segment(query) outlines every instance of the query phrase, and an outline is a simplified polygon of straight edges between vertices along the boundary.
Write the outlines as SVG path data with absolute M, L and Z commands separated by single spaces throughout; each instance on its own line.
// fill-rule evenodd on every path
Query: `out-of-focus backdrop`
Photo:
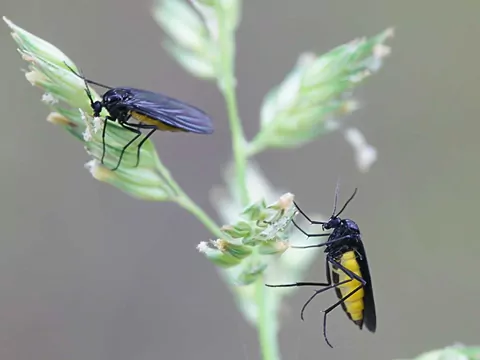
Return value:
M 476 2 L 307 0 L 299 1 L 244 1 L 243 19 L 238 32 L 238 89 L 240 112 L 249 138 L 258 129 L 258 111 L 264 94 L 292 68 L 300 52 L 311 50 L 321 53 L 356 37 L 373 35 L 393 25 L 397 36 L 387 43 L 394 48 L 384 67 L 355 93 L 364 107 L 344 121 L 359 128 L 379 152 L 379 159 L 367 175 L 357 171 L 352 150 L 339 131 L 295 151 L 269 151 L 257 157 L 262 169 L 277 187 L 293 192 L 306 211 L 329 213 L 337 177 L 342 180 L 342 201 L 358 185 L 359 194 L 346 213 L 360 223 L 370 261 L 377 304 L 378 333 L 359 332 L 340 311 L 331 315 L 328 334 L 336 349 L 326 347 L 321 336 L 321 310 L 334 301 L 334 293 L 320 297 L 309 310 L 306 322 L 299 321 L 298 310 L 311 292 L 304 288 L 288 299 L 282 320 L 281 345 L 284 359 L 384 359 L 412 357 L 422 351 L 458 342 L 479 344 L 480 325 L 478 310 L 480 294 L 477 277 L 480 249 L 477 230 L 480 174 L 478 134 L 480 130 L 478 9 Z M 245 323 L 212 264 L 196 251 L 195 245 L 211 236 L 193 217 L 171 204 L 141 202 L 93 179 L 82 165 L 89 160 L 81 145 L 62 130 L 45 122 L 48 110 L 40 101 L 41 91 L 31 87 L 20 70 L 27 65 L 19 57 L 7 26 L 2 23 L 0 34 L 1 62 L 0 107 L 3 113 L 0 135 L 0 214 L 0 359 L 64 360 L 259 359 L 255 330 Z M 160 47 L 164 35 L 151 17 L 151 1 L 118 1 L 2 0 L 1 15 L 63 49 L 89 77 L 108 84 L 134 86 L 166 93 L 200 106 L 215 117 L 216 134 L 209 136 L 156 135 L 155 140 L 160 155 L 184 189 L 214 216 L 207 194 L 213 185 L 221 184 L 221 168 L 229 160 L 230 138 L 223 102 L 214 84 L 192 78 Z M 321 257 L 307 276 L 312 280 L 325 276 Z

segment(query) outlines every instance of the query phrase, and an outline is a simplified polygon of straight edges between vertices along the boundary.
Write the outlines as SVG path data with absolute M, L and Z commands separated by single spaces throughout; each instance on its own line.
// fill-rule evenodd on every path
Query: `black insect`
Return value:
M 126 149 L 136 141 L 142 134 L 140 129 L 146 129 L 150 130 L 139 143 L 137 149 L 137 161 L 135 167 L 139 164 L 141 147 L 150 136 L 156 131 L 187 132 L 201 134 L 210 134 L 214 131 L 211 119 L 205 112 L 193 106 L 161 94 L 135 88 L 125 87 L 113 88 L 85 78 L 65 63 L 68 68 L 76 75 L 85 81 L 86 93 L 90 101 L 94 117 L 99 117 L 103 107 L 110 113 L 106 116 L 102 132 L 103 149 L 101 163 L 103 164 L 106 149 L 105 142 L 105 135 L 108 121 L 116 122 L 124 128 L 136 134 L 122 149 L 116 166 L 111 171 L 115 171 L 119 167 Z M 101 101 L 94 101 L 88 83 L 108 89 L 103 95 Z M 131 118 L 137 122 L 131 122 Z
M 321 237 L 328 236 L 328 240 L 323 243 L 306 246 L 291 246 L 301 249 L 325 246 L 326 262 L 326 274 L 327 278 L 325 283 L 307 282 L 299 282 L 290 284 L 272 285 L 265 285 L 271 287 L 315 286 L 324 288 L 315 291 L 301 309 L 301 319 L 304 319 L 304 311 L 308 304 L 319 294 L 327 290 L 334 288 L 339 301 L 324 310 L 323 331 L 325 341 L 329 346 L 333 347 L 328 340 L 326 332 L 327 315 L 340 304 L 350 320 L 362 329 L 364 324 L 371 333 L 376 332 L 376 313 L 371 278 L 365 250 L 358 225 L 352 220 L 339 217 L 349 203 L 355 196 L 357 189 L 337 214 L 335 214 L 338 194 L 338 185 L 335 196 L 333 213 L 327 222 L 313 221 L 295 204 L 299 212 L 312 224 L 321 224 L 324 230 L 334 230 L 330 233 L 310 234 L 303 230 L 294 222 L 295 226 L 303 233 L 309 237 Z

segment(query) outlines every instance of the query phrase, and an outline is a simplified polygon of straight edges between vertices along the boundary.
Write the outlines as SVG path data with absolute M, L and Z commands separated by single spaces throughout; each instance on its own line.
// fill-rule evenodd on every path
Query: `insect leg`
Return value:
M 118 162 L 116 166 L 112 169 L 110 170 L 115 171 L 119 167 L 124 154 L 127 148 L 142 135 L 141 131 L 135 128 L 131 127 L 126 124 L 122 122 L 119 122 L 120 126 L 136 134 L 135 137 L 130 140 L 123 148 L 120 154 Z
M 270 287 L 289 287 L 312 286 L 321 286 L 325 288 L 316 291 L 307 301 L 303 306 L 301 310 L 301 319 L 304 320 L 304 311 L 308 304 L 312 301 L 314 297 L 323 292 L 348 282 L 352 279 L 348 279 L 337 284 L 332 285 L 331 274 L 328 260 L 325 264 L 326 266 L 326 274 L 327 278 L 325 283 L 307 282 L 299 282 L 287 284 L 283 284 L 275 285 L 265 284 L 265 286 Z
M 328 283 L 325 288 L 315 291 L 315 292 L 307 301 L 303 306 L 301 310 L 301 319 L 304 320 L 304 312 L 309 303 L 319 294 L 326 291 L 352 281 L 352 279 L 347 279 L 341 282 L 336 284 L 332 284 L 331 278 L 331 274 L 329 266 L 329 261 L 326 261 L 326 267 L 327 279 Z
M 330 263 L 326 262 L 326 270 L 327 282 L 325 283 L 304 282 L 299 282 L 288 284 L 283 284 L 275 285 L 265 284 L 265 286 L 270 287 L 286 287 L 307 286 L 330 286 L 332 283 L 331 278 L 331 274 L 329 270 L 329 264 Z
M 305 235 L 308 237 L 317 237 L 328 236 L 331 235 L 327 233 L 319 234 L 310 234 L 308 233 L 304 230 L 293 220 L 292 221 L 295 227 Z
M 322 312 L 324 312 L 323 331 L 324 338 L 327 344 L 332 348 L 334 347 L 330 344 L 330 343 L 327 337 L 326 331 L 326 327 L 327 315 L 333 310 L 346 300 L 353 295 L 362 288 L 363 288 L 364 285 L 360 285 L 354 290 L 340 300 L 336 303 L 327 309 Z
M 326 263 L 327 267 L 327 282 L 325 283 L 311 282 L 304 282 L 306 281 L 287 284 L 283 284 L 275 285 L 265 284 L 265 286 L 272 287 L 286 287 L 305 286 L 328 286 L 332 285 L 332 281 L 330 273 L 328 270 L 328 263 Z
M 351 238 L 351 235 L 347 235 L 339 238 L 333 239 L 332 239 L 326 242 L 318 244 L 303 246 L 291 246 L 291 248 L 300 249 L 305 249 L 310 248 L 321 247 L 332 244 L 336 242 Z
M 150 129 L 151 131 L 142 139 L 138 145 L 137 150 L 137 162 L 135 166 L 136 168 L 139 164 L 140 160 L 140 151 L 142 146 L 149 137 L 157 130 L 158 130 L 157 126 L 153 125 L 149 125 L 140 123 L 130 123 L 125 120 L 124 123 L 125 124 L 138 129 Z M 129 117 L 127 119 L 131 117 L 129 115 Z
M 352 279 L 354 279 L 360 282 L 362 287 L 366 285 L 366 281 L 361 277 L 342 265 L 342 264 L 337 261 L 330 256 L 327 256 L 327 261 L 334 265 L 335 266 L 346 274 Z
M 157 127 L 153 125 L 148 126 L 150 125 L 145 126 L 145 125 L 141 127 L 147 129 L 151 129 L 151 130 L 140 142 L 137 148 L 137 162 L 135 167 L 137 167 L 139 165 L 140 159 L 140 151 L 142 146 L 145 142 L 157 129 Z
M 350 297 L 366 285 L 366 281 L 362 278 L 345 267 L 331 257 L 327 257 L 327 261 L 333 264 L 340 270 L 346 274 L 351 278 L 336 284 L 336 288 L 337 287 L 342 284 L 353 280 L 354 279 L 360 282 L 361 284 L 351 292 L 338 301 L 334 304 L 325 310 L 324 311 L 323 332 L 324 338 L 327 344 L 332 348 L 333 347 L 328 340 L 326 333 L 326 326 L 327 316 L 330 312 L 343 303 Z
M 363 260 L 363 255 L 356 249 L 354 249 L 355 254 L 356 254 L 359 259 L 359 260 Z
M 301 210 L 301 209 L 295 201 L 294 200 L 294 204 L 295 206 L 298 210 L 305 218 L 306 220 L 310 222 L 310 224 L 325 224 L 325 222 L 318 221 L 314 221 L 310 219 L 311 218 L 307 216 L 305 212 Z
M 106 129 L 108 121 L 115 121 L 112 117 L 108 116 L 106 116 L 104 120 L 104 125 L 102 131 L 102 152 L 101 163 L 103 164 L 106 151 L 106 147 L 105 140 Z

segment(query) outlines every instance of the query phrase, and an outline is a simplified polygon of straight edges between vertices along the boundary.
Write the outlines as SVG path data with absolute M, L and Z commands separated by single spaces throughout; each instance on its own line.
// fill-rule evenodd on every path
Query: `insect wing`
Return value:
M 203 111 L 193 106 L 176 99 L 171 98 L 161 94 L 143 90 L 129 88 L 128 90 L 133 96 L 123 103 L 130 109 L 154 119 L 158 120 L 168 125 L 182 129 L 192 133 L 207 134 L 213 133 L 213 126 L 210 117 Z

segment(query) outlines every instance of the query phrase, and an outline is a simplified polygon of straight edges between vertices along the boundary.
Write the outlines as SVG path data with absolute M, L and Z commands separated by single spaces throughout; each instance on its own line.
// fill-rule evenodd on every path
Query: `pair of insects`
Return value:
M 332 347 L 327 337 L 326 330 L 327 315 L 333 310 L 341 305 L 348 318 L 361 329 L 365 326 L 373 334 L 376 330 L 376 313 L 371 278 L 365 250 L 358 225 L 352 219 L 343 219 L 339 217 L 356 194 L 357 188 L 353 194 L 346 202 L 340 211 L 336 213 L 338 190 L 338 185 L 335 194 L 334 208 L 330 219 L 325 222 L 312 220 L 294 203 L 299 212 L 312 224 L 321 224 L 324 230 L 334 230 L 330 233 L 310 234 L 293 222 L 296 227 L 304 234 L 309 237 L 328 237 L 327 241 L 319 244 L 304 246 L 292 246 L 292 248 L 303 249 L 317 247 L 325 247 L 326 261 L 326 282 L 298 282 L 289 284 L 273 285 L 265 284 L 269 287 L 289 287 L 306 286 L 323 287 L 314 293 L 301 308 L 301 319 L 304 320 L 304 311 L 308 304 L 319 294 L 334 288 L 339 301 L 324 310 L 323 329 L 324 338 L 327 344 Z
M 87 79 L 65 63 L 68 68 L 85 82 L 85 90 L 92 108 L 94 117 L 99 117 L 103 107 L 110 113 L 105 119 L 102 134 L 102 154 L 101 163 L 103 164 L 106 150 L 105 137 L 108 121 L 116 122 L 121 126 L 136 135 L 122 148 L 117 164 L 112 170 L 116 170 L 120 165 L 125 152 L 142 134 L 141 129 L 150 130 L 137 146 L 137 161 L 135 166 L 138 166 L 140 159 L 140 148 L 155 131 L 187 132 L 201 134 L 213 134 L 213 126 L 210 117 L 203 111 L 193 106 L 176 99 L 155 92 L 127 87 L 115 88 Z M 94 101 L 88 84 L 96 85 L 108 89 L 103 95 L 101 101 Z
M 376 315 L 370 273 L 363 243 L 358 225 L 352 220 L 339 217 L 356 193 L 357 189 L 336 215 L 336 211 L 338 192 L 337 186 L 333 212 L 329 220 L 325 222 L 312 220 L 295 204 L 300 213 L 312 224 L 321 224 L 324 230 L 334 230 L 329 234 L 308 234 L 294 222 L 295 226 L 308 237 L 329 237 L 326 242 L 314 245 L 293 248 L 325 247 L 327 281 L 323 283 L 309 282 L 299 282 L 291 284 L 273 285 L 265 285 L 271 287 L 315 286 L 324 288 L 315 291 L 302 308 L 301 319 L 307 305 L 319 294 L 333 288 L 339 300 L 324 311 L 323 330 L 325 341 L 332 348 L 326 334 L 326 325 L 327 315 L 333 310 L 341 305 L 348 317 L 362 330 L 364 324 L 369 331 L 376 332 Z M 105 153 L 105 138 L 106 128 L 109 121 L 116 121 L 119 125 L 136 135 L 122 148 L 117 165 L 111 170 L 115 170 L 119 167 L 126 149 L 134 143 L 141 135 L 141 129 L 151 130 L 139 143 L 137 149 L 137 167 L 140 160 L 140 148 L 155 131 L 190 132 L 200 134 L 213 134 L 212 121 L 206 113 L 196 107 L 158 93 L 128 87 L 114 88 L 87 79 L 65 64 L 72 72 L 84 80 L 94 117 L 99 117 L 104 107 L 110 114 L 106 117 L 102 133 L 103 150 L 101 160 L 103 164 Z M 109 89 L 103 95 L 101 101 L 94 101 L 88 83 Z M 129 122 L 132 118 L 139 123 Z

